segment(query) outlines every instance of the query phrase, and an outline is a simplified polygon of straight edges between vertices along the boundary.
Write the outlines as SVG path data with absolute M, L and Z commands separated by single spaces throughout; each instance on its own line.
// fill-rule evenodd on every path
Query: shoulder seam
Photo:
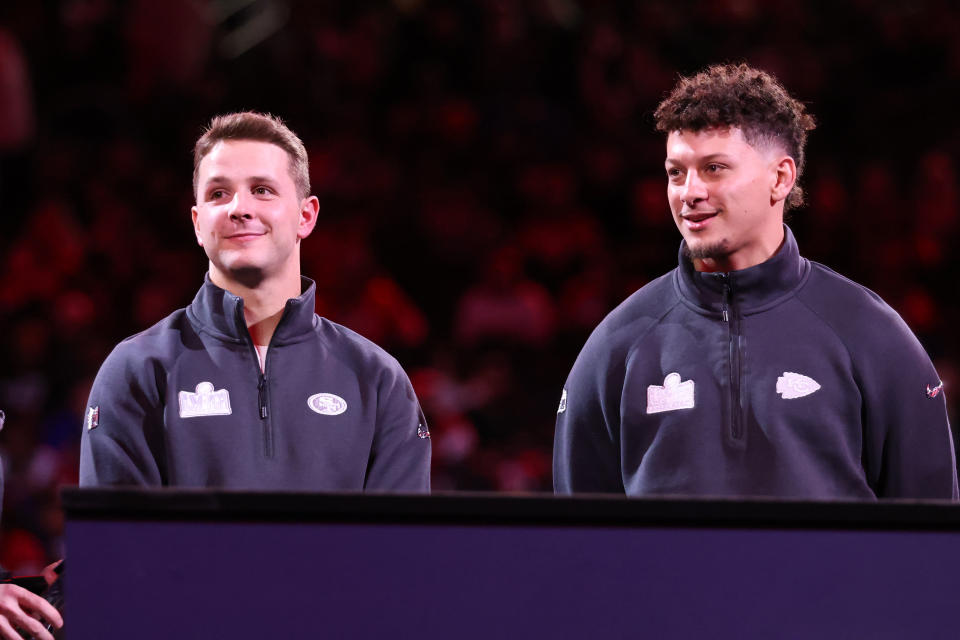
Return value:
M 682 304 L 682 300 L 678 296 L 673 303 L 669 305 L 663 313 L 659 316 L 634 340 L 632 345 L 625 353 L 625 357 L 624 361 L 637 349 L 639 345 L 654 328 L 658 326 L 667 315 L 672 312 L 677 305 Z
M 858 373 L 857 362 L 847 342 L 837 329 L 809 304 L 799 296 L 799 293 L 805 286 L 793 292 L 793 297 L 822 323 L 839 341 L 844 347 L 855 373 Z M 855 377 L 859 379 L 859 374 Z

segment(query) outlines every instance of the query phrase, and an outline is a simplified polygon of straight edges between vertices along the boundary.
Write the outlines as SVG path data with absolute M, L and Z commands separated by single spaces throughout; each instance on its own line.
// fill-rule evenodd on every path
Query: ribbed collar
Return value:
M 213 284 L 207 274 L 204 279 L 204 283 L 187 309 L 188 318 L 200 329 L 223 340 L 235 342 L 247 342 L 249 335 L 243 313 L 243 299 Z M 281 320 L 276 329 L 270 345 L 278 345 L 300 341 L 304 335 L 312 332 L 315 320 L 315 283 L 311 279 L 301 276 L 301 296 L 287 300 Z
M 784 225 L 784 241 L 777 253 L 765 262 L 746 269 L 724 273 L 706 273 L 696 271 L 691 260 L 685 256 L 685 241 L 681 243 L 677 284 L 684 299 L 702 309 L 713 312 L 720 312 L 723 306 L 725 287 L 730 286 L 730 304 L 738 308 L 741 314 L 760 311 L 771 306 L 790 294 L 803 282 L 810 270 L 810 262 L 799 255 L 796 241 L 789 227 Z

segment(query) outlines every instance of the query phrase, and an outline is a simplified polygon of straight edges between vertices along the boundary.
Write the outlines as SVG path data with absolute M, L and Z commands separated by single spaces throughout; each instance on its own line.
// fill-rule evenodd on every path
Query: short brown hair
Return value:
M 695 132 L 718 127 L 737 127 L 741 129 L 747 142 L 754 146 L 765 143 L 779 144 L 794 160 L 797 168 L 797 182 L 804 168 L 807 133 L 816 127 L 814 118 L 807 113 L 804 105 L 790 96 L 781 84 L 770 74 L 742 63 L 736 64 L 714 65 L 691 77 L 682 77 L 670 94 L 659 105 L 654 115 L 657 130 L 668 134 L 675 131 L 684 130 Z M 787 208 L 803 205 L 803 189 L 796 184 L 785 202 Z
M 194 154 L 193 187 L 195 198 L 197 193 L 199 169 L 202 160 L 218 142 L 225 140 L 247 140 L 271 143 L 283 149 L 288 154 L 290 175 L 296 187 L 299 199 L 307 197 L 310 192 L 309 161 L 304 144 L 296 134 L 286 126 L 280 118 L 269 114 L 248 111 L 227 114 L 214 117 L 195 145 Z

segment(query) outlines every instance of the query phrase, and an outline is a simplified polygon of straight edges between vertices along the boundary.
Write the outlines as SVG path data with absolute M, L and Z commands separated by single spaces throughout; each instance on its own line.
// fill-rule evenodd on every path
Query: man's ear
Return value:
M 774 181 L 771 190 L 771 204 L 785 200 L 791 191 L 796 181 L 797 175 L 796 165 L 794 159 L 789 156 L 782 156 L 774 167 Z
M 315 196 L 309 196 L 302 201 L 299 219 L 298 231 L 297 235 L 299 239 L 303 239 L 310 235 L 316 224 L 319 211 L 319 199 Z
M 192 220 L 196 237 L 198 243 L 202 248 L 203 244 L 202 237 L 198 225 L 198 210 L 196 206 L 192 206 L 191 209 Z

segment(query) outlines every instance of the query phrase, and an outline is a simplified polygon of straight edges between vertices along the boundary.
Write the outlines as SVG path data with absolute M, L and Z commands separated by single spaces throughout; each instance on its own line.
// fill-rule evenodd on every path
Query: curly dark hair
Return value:
M 698 131 L 718 127 L 739 127 L 748 143 L 755 146 L 772 142 L 780 144 L 796 163 L 798 184 L 805 162 L 805 147 L 807 135 L 816 125 L 813 117 L 807 113 L 804 105 L 790 96 L 781 84 L 770 74 L 742 63 L 736 64 L 714 65 L 691 77 L 682 77 L 670 94 L 660 103 L 654 115 L 657 130 L 667 134 L 679 130 Z M 795 207 L 803 204 L 803 190 L 797 183 L 787 198 L 785 208 Z

